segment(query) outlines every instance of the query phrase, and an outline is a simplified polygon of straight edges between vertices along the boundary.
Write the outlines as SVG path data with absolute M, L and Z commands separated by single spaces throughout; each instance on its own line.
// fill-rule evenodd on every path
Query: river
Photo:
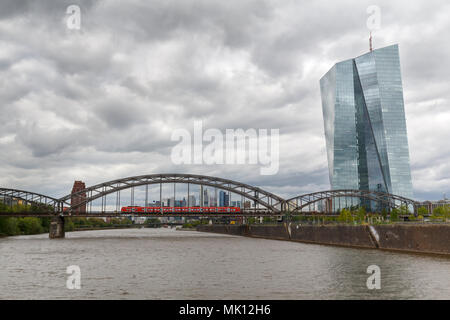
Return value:
M 445 257 L 409 254 L 328 246 L 186 231 L 162 229 L 132 229 L 87 231 L 66 233 L 66 239 L 49 240 L 48 234 L 0 238 L 0 299 L 450 299 L 450 259 Z M 381 289 L 369 290 L 365 283 L 369 276 L 366 272 L 369 265 L 378 265 L 381 272 Z M 68 276 L 65 269 L 73 264 L 80 267 L 81 288 L 69 290 L 66 286 Z

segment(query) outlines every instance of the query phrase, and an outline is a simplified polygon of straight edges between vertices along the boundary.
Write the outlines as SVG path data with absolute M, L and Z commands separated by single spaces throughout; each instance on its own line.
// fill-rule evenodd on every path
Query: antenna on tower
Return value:
M 370 52 L 374 51 L 373 50 L 372 43 L 372 32 L 370 32 L 369 42 L 370 48 Z

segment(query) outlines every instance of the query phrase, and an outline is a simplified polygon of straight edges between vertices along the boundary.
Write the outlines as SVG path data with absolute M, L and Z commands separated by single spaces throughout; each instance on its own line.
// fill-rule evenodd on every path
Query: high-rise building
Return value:
M 206 207 L 209 206 L 209 199 L 210 201 L 209 196 L 208 189 L 205 189 L 203 192 L 203 203 L 202 205 Z
M 356 58 L 343 61 L 336 64 L 321 78 L 320 83 L 330 182 L 332 189 L 352 189 L 382 191 L 410 198 L 413 197 L 408 143 L 406 125 L 398 45 L 393 45 L 368 52 Z
M 211 195 L 209 199 L 209 206 L 217 206 L 217 202 L 215 197 Z
M 78 195 L 72 195 L 74 194 L 85 189 L 86 187 L 84 182 L 80 181 L 75 181 L 71 192 L 72 196 L 71 197 L 71 206 L 74 206 L 83 202 L 86 198 L 86 193 L 82 193 Z M 74 210 L 73 213 L 86 213 L 86 204 L 84 204 Z
M 192 206 L 196 206 L 196 197 L 193 195 L 189 195 L 188 200 L 189 198 L 189 206 L 194 207 Z
M 229 206 L 229 194 L 224 191 L 220 191 L 219 194 L 219 206 L 221 207 L 225 207 Z

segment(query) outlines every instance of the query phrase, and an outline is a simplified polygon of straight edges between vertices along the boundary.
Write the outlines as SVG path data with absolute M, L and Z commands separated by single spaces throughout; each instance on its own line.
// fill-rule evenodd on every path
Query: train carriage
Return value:
M 169 214 L 173 213 L 177 214 L 179 213 L 183 214 L 194 213 L 240 213 L 242 208 L 236 207 L 152 207 L 130 206 L 120 208 L 123 214 L 130 213 L 137 213 L 139 214 L 152 213 L 156 214 L 160 213 Z

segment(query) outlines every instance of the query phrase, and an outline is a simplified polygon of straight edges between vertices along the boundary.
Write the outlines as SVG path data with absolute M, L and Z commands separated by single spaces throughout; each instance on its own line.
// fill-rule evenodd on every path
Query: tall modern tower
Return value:
M 330 182 L 332 189 L 352 189 L 382 191 L 410 198 L 413 196 L 407 135 L 398 45 L 393 45 L 368 52 L 356 58 L 337 63 L 323 76 L 320 82 Z

